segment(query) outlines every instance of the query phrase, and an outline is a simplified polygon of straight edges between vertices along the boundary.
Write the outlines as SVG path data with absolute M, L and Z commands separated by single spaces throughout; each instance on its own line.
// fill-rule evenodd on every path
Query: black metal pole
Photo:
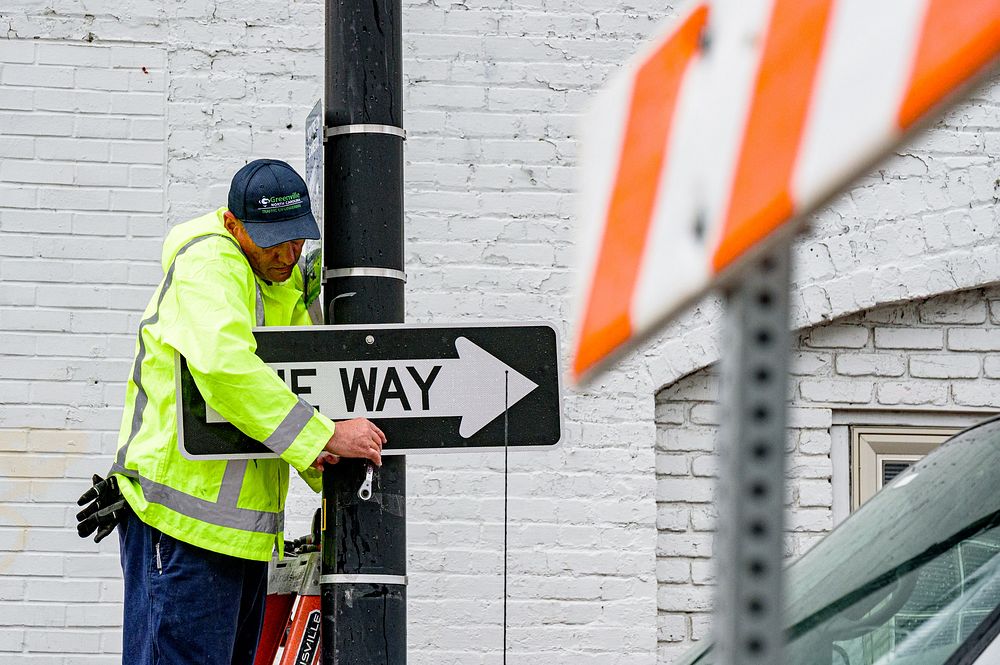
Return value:
M 401 323 L 404 316 L 401 4 L 400 0 L 326 0 L 326 48 L 324 214 L 325 311 L 328 324 Z M 406 633 L 405 456 L 383 456 L 383 466 L 375 472 L 373 497 L 365 502 L 357 495 L 365 476 L 366 464 L 345 459 L 324 476 L 321 592 L 322 596 L 322 665 L 403 665 L 406 661 Z M 368 343 L 379 343 L 373 335 Z

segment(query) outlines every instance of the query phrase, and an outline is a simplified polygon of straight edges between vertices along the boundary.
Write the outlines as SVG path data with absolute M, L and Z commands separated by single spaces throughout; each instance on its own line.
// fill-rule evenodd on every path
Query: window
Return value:
M 997 418 L 965 432 L 935 454 L 936 460 L 880 493 L 788 568 L 784 617 L 787 641 L 785 662 L 792 665 L 951 665 L 958 663 L 997 663 L 980 657 L 980 648 L 991 640 L 1000 646 L 1000 453 L 1000 422 Z M 677 665 L 718 665 L 719 655 L 706 641 Z M 880 432 L 906 439 L 921 438 L 912 435 L 946 436 L 945 432 L 882 427 Z
M 961 428 L 941 427 L 862 426 L 851 426 L 850 430 L 851 480 L 851 511 L 855 510 L 905 469 L 918 461 L 951 436 L 958 432 Z

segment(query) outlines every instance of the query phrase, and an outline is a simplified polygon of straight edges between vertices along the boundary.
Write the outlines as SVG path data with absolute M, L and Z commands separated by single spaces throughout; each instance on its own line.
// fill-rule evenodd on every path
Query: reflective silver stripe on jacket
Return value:
M 315 413 L 315 409 L 299 397 L 299 400 L 269 437 L 263 441 L 264 445 L 279 455 L 285 452 L 299 435 L 309 422 Z
M 228 460 L 227 462 L 217 500 L 218 505 L 233 507 L 237 506 L 238 501 L 247 467 L 247 459 Z
M 257 326 L 265 326 L 265 315 L 264 304 L 262 295 L 262 291 L 259 284 L 255 278 L 254 282 L 255 286 L 256 302 L 255 320 Z
M 188 494 L 179 490 L 143 477 L 134 470 L 128 469 L 116 463 L 112 466 L 111 473 L 117 473 L 128 477 L 138 482 L 147 501 L 161 505 L 183 515 L 209 524 L 263 534 L 274 535 L 283 530 L 284 516 L 282 512 L 270 512 L 237 507 L 234 500 L 232 505 L 226 505 L 229 501 L 212 502 Z M 234 495 L 230 490 L 227 499 L 231 499 Z M 238 477 L 242 482 L 242 474 Z M 239 494 L 238 487 L 235 496 Z

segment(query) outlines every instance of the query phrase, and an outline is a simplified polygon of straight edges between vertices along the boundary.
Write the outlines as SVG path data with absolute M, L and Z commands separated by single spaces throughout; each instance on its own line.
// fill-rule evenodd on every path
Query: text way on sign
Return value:
M 293 392 L 331 419 L 338 420 L 360 417 L 379 418 L 462 417 L 459 433 L 463 438 L 469 438 L 537 388 L 536 384 L 466 338 L 458 337 L 455 341 L 459 359 L 419 359 L 374 361 L 269 363 Z M 223 417 L 209 407 L 206 415 L 209 423 L 225 422 Z

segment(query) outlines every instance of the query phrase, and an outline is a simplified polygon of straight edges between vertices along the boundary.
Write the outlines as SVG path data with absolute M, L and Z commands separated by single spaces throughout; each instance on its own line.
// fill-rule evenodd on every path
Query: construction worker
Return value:
M 290 465 L 318 492 L 321 487 L 321 470 L 343 457 L 365 458 L 380 466 L 385 435 L 366 418 L 333 423 L 291 392 L 279 376 L 256 356 L 252 327 L 310 324 L 303 294 L 303 277 L 297 265 L 304 239 L 320 238 L 303 179 L 286 163 L 275 160 L 255 160 L 234 174 L 226 206 L 178 226 L 167 235 L 163 250 L 164 277 L 141 318 L 133 367 L 128 381 L 118 451 L 107 481 L 95 476 L 95 486 L 80 499 L 93 502 L 79 514 L 81 536 L 97 531 L 98 541 L 118 525 L 124 582 L 123 664 L 252 665 L 262 622 L 268 563 L 275 549 L 283 554 L 283 515 Z M 247 460 L 190 460 L 178 450 L 175 352 L 184 358 L 205 403 L 251 438 L 261 442 L 279 457 Z

